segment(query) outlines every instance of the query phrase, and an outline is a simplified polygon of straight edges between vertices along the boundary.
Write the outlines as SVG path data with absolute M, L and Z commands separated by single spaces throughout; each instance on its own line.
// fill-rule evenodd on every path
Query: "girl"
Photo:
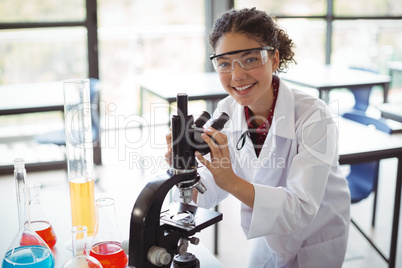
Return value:
M 294 61 L 292 49 L 294 45 L 285 32 L 279 28 L 269 15 L 254 9 L 230 10 L 217 19 L 209 38 L 214 54 L 210 57 L 216 70 L 219 74 L 220 82 L 229 95 L 219 103 L 215 114 L 225 112 L 231 117 L 222 132 L 207 127 L 202 136 L 212 151 L 208 159 L 196 151 L 196 157 L 205 167 L 198 170 L 202 180 L 208 191 L 204 194 L 195 194 L 194 198 L 198 206 L 209 208 L 216 205 L 230 194 L 241 200 L 241 225 L 247 238 L 253 240 L 252 247 L 249 258 L 249 267 L 275 267 L 338 268 L 342 266 L 347 245 L 349 224 L 350 197 L 347 183 L 339 168 L 337 140 L 338 135 L 336 126 L 328 109 L 322 101 L 300 91 L 291 89 L 275 74 L 286 69 L 288 64 Z M 167 134 L 168 149 L 166 156 L 171 157 L 171 135 Z

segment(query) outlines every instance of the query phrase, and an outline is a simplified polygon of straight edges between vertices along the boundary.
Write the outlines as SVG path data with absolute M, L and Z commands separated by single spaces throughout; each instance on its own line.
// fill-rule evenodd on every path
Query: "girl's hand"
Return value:
M 211 150 L 211 160 L 209 161 L 202 156 L 198 151 L 195 154 L 198 160 L 205 166 L 209 169 L 213 176 L 216 184 L 221 188 L 226 191 L 230 192 L 230 186 L 233 185 L 233 181 L 235 174 L 232 168 L 228 146 L 227 136 L 224 134 L 212 128 L 207 128 L 201 136 L 202 138 L 208 145 Z M 214 140 L 211 139 L 212 136 Z
M 172 164 L 172 136 L 171 129 L 168 134 L 167 133 L 165 137 L 166 139 L 167 145 L 167 149 L 168 149 L 166 153 L 165 154 L 165 160 L 169 165 L 170 167 Z

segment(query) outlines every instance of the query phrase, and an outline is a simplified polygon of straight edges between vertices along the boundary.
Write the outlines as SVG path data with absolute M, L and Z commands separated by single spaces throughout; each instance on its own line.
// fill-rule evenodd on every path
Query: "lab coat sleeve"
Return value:
M 338 136 L 337 127 L 331 115 L 330 111 L 324 109 L 312 111 L 313 107 L 308 114 L 300 117 L 295 124 L 296 128 L 296 140 L 297 152 L 292 159 L 288 159 L 286 181 L 285 187 L 275 187 L 258 184 L 254 184 L 255 192 L 255 198 L 249 230 L 245 230 L 248 239 L 262 236 L 276 234 L 288 234 L 301 229 L 311 224 L 318 211 L 326 189 L 329 175 L 332 168 L 338 165 Z

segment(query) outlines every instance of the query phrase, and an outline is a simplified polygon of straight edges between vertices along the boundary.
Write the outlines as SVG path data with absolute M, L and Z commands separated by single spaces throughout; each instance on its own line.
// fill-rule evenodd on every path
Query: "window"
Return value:
M 388 62 L 402 59 L 402 40 L 401 36 L 402 28 L 402 20 L 342 20 L 333 22 L 333 37 L 332 64 L 366 68 L 388 74 L 387 64 Z
M 55 81 L 71 78 L 82 77 L 87 77 L 88 70 L 87 37 L 87 30 L 83 27 L 65 28 L 45 28 L 4 30 L 0 31 L 0 68 L 0 84 L 10 84 Z
M 300 1 L 296 0 L 278 1 L 254 0 L 238 0 L 234 2 L 236 8 L 248 8 L 255 7 L 258 9 L 266 11 L 268 14 L 273 15 L 302 16 L 325 15 L 326 13 L 326 0 L 308 0 Z
M 402 2 L 399 0 L 356 0 L 352 1 L 348 0 L 334 0 L 334 14 L 337 16 L 351 16 L 355 17 L 370 16 L 401 16 L 402 12 Z
M 157 71 L 181 73 L 203 72 L 205 63 L 205 51 L 204 0 L 191 1 L 171 0 L 157 0 L 153 1 L 143 0 L 130 1 L 100 0 L 98 4 L 99 24 L 99 38 L 100 76 L 102 80 L 103 99 L 111 103 L 120 103 L 116 113 L 129 115 L 138 113 L 139 101 L 139 88 L 140 74 Z M 112 112 L 106 109 L 106 113 Z
M 6 0 L 4 1 L 0 1 L 0 11 L 1 9 L 0 23 L 11 23 L 16 22 L 20 23 L 25 22 L 50 22 L 79 21 L 84 21 L 86 17 L 86 11 L 85 0 L 71 0 L 67 1 L 47 0 L 32 0 L 28 1 L 22 0 Z

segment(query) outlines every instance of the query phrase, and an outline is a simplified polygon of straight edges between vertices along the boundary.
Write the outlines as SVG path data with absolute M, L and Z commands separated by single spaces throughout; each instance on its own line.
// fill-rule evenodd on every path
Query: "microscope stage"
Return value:
M 223 216 L 221 215 L 223 214 L 216 211 L 206 209 L 183 203 L 172 203 L 167 210 L 161 212 L 160 220 L 161 224 L 165 224 L 167 229 L 171 228 L 177 230 L 184 232 L 187 236 L 191 236 L 205 228 L 222 220 Z

